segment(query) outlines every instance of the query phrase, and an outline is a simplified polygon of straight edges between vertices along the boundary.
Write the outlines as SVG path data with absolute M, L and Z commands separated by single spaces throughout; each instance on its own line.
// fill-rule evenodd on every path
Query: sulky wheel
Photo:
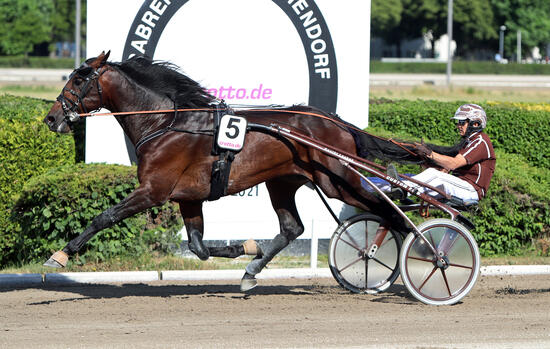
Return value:
M 457 222 L 447 219 L 435 219 L 425 222 L 417 227 L 422 234 L 437 250 L 437 257 L 432 251 L 424 240 L 412 233 L 408 235 L 403 244 L 400 256 L 400 269 L 403 282 L 411 294 L 417 299 L 424 303 L 434 305 L 449 305 L 457 302 L 469 293 L 476 281 L 479 274 L 480 264 L 480 257 L 476 241 L 467 229 Z
M 399 266 L 398 261 L 402 238 L 400 234 L 390 229 L 385 229 L 380 226 L 382 218 L 371 214 L 359 214 L 344 221 L 336 230 L 331 239 L 329 247 L 329 264 L 331 272 L 340 285 L 349 290 L 356 293 L 377 293 L 383 291 L 389 287 L 399 275 Z M 379 241 L 375 248 L 374 244 L 377 233 Z

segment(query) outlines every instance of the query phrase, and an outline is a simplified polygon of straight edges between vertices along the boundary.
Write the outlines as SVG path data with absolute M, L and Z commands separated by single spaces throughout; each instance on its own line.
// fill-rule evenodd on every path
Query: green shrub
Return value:
M 44 261 L 51 253 L 64 247 L 68 242 L 82 233 L 91 222 L 93 218 L 109 207 L 113 206 L 129 194 L 137 186 L 136 167 L 96 164 L 92 165 L 78 164 L 63 166 L 49 171 L 42 175 L 34 177 L 26 183 L 17 201 L 11 217 L 18 227 L 13 244 L 5 256 L 3 262 L 31 262 Z M 127 219 L 101 232 L 87 243 L 86 250 L 81 251 L 77 260 L 83 263 L 87 260 L 97 260 L 102 261 L 115 255 L 128 254 L 135 255 L 154 250 L 167 252 L 179 246 L 181 242 L 177 234 L 182 225 L 177 216 L 177 208 L 172 204 L 168 204 L 160 208 L 156 208 Z
M 71 136 L 62 136 L 50 131 L 42 121 L 42 119 L 51 107 L 51 103 L 36 99 L 24 98 L 4 95 L 0 97 L 0 232 L 0 250 L 4 250 L 12 239 L 12 227 L 8 219 L 8 212 L 13 203 L 13 196 L 20 192 L 25 182 L 33 176 L 43 174 L 47 169 L 65 164 L 74 164 L 75 157 L 74 142 Z
M 550 142 L 548 135 L 550 131 L 548 112 L 524 110 L 513 106 L 499 105 L 486 107 L 489 118 L 488 132 L 496 149 L 497 161 L 495 173 L 488 194 L 480 203 L 477 209 L 465 215 L 475 223 L 476 229 L 472 231 L 483 255 L 508 254 L 517 254 L 532 246 L 535 239 L 550 235 L 550 177 L 548 153 Z M 461 102 L 407 101 L 373 100 L 370 105 L 369 131 L 385 137 L 395 137 L 410 140 L 418 139 L 423 136 L 428 141 L 438 144 L 453 144 L 459 137 L 450 118 Z M 421 171 L 420 166 L 400 165 L 399 170 L 405 173 L 417 173 Z
M 0 67 L 13 68 L 44 68 L 67 69 L 73 69 L 75 64 L 74 63 L 74 58 L 51 58 L 47 57 L 23 56 L 0 56 Z
M 452 65 L 452 74 L 486 74 L 529 75 L 550 75 L 550 65 L 546 64 L 516 64 L 518 63 L 503 64 L 486 61 L 454 61 Z M 442 74 L 446 74 L 446 62 L 440 63 L 404 62 L 395 63 L 383 62 L 376 60 L 370 60 L 370 73 L 421 73 Z
M 488 194 L 479 204 L 479 208 L 469 215 L 476 227 L 473 232 L 483 255 L 508 254 L 520 254 L 526 247 L 530 248 L 537 238 L 550 234 L 550 205 L 548 200 L 550 193 L 550 172 L 546 169 L 537 168 L 526 163 L 520 156 L 497 152 L 497 165 Z
M 519 154 L 530 163 L 539 167 L 550 168 L 550 113 L 543 110 L 535 110 L 531 111 L 512 106 L 488 106 L 481 103 L 487 112 L 488 124 L 486 131 L 490 136 L 495 149 L 499 149 L 509 153 Z M 397 132 L 416 135 L 417 139 L 423 137 L 446 144 L 452 144 L 458 140 L 458 135 L 453 131 L 455 127 L 451 117 L 459 106 L 465 102 L 413 101 L 402 100 L 394 101 L 381 99 L 370 103 L 369 123 L 372 127 L 381 128 L 393 133 Z
M 48 130 L 41 120 L 51 106 L 51 102 L 3 95 L 0 99 L 0 240 L 0 264 L 33 261 L 42 261 L 84 230 L 96 215 L 119 201 L 136 186 L 135 168 L 101 165 L 74 165 L 76 155 L 73 137 L 56 134 Z M 549 113 L 545 109 L 531 110 L 513 105 L 500 104 L 485 106 L 489 117 L 488 133 L 492 139 L 498 156 L 496 171 L 487 197 L 480 202 L 479 210 L 469 216 L 477 226 L 474 232 L 483 254 L 517 253 L 536 237 L 549 235 L 550 217 L 549 209 L 550 185 L 549 173 L 550 123 Z M 372 100 L 370 104 L 370 130 L 388 137 L 395 136 L 410 140 L 424 137 L 428 141 L 441 144 L 453 144 L 458 137 L 450 117 L 462 102 Z M 168 205 L 126 220 L 100 234 L 88 243 L 88 249 L 79 256 L 81 262 L 90 259 L 102 260 L 116 254 L 134 254 L 157 249 L 168 251 L 180 242 L 175 233 L 182 223 L 176 222 L 176 209 Z M 408 167 L 404 172 L 419 172 L 418 168 Z

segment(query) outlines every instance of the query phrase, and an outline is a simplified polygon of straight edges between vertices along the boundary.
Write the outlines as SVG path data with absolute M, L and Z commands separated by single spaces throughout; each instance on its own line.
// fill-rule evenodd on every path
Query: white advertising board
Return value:
M 360 127 L 367 127 L 368 120 L 370 21 L 370 0 L 94 0 L 87 3 L 87 55 L 93 57 L 104 51 L 111 50 L 110 61 L 121 61 L 137 54 L 145 54 L 156 60 L 168 61 L 178 65 L 185 74 L 197 81 L 211 93 L 231 104 L 263 105 L 274 104 L 310 104 L 327 111 L 337 112 L 342 118 Z M 279 226 L 266 189 L 263 184 L 241 193 L 204 204 L 205 228 L 205 239 L 220 240 L 256 238 L 271 238 L 278 233 Z M 127 144 L 121 128 L 113 117 L 98 117 L 86 119 L 86 162 L 130 164 L 133 157 L 131 146 Z M 303 238 L 310 238 L 313 231 L 318 238 L 328 238 L 337 226 L 314 191 L 304 187 L 299 190 L 296 197 L 300 214 L 306 228 Z M 354 213 L 335 200 L 328 200 L 337 213 L 344 211 Z

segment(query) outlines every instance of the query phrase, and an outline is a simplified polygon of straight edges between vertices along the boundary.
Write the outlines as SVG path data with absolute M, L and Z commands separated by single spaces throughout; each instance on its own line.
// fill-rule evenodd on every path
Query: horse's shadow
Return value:
M 395 304 L 407 305 L 420 304 L 408 291 L 404 285 L 398 284 L 392 284 L 386 291 L 373 295 L 372 302 L 382 303 Z
M 299 284 L 293 285 L 261 285 L 261 280 L 259 286 L 247 292 L 241 292 L 238 284 L 146 284 L 142 283 L 114 284 L 84 284 L 62 285 L 46 285 L 31 287 L 49 292 L 73 293 L 75 297 L 67 297 L 28 303 L 27 305 L 36 305 L 51 304 L 61 302 L 71 302 L 90 299 L 121 299 L 127 297 L 154 297 L 167 298 L 174 297 L 184 299 L 196 296 L 224 298 L 230 300 L 246 300 L 264 296 L 280 295 L 307 296 L 329 295 L 336 297 L 362 297 L 366 301 L 399 304 L 412 304 L 417 302 L 409 294 L 403 285 L 394 284 L 384 292 L 375 295 L 357 294 L 352 293 L 336 285 Z M 30 287 L 0 287 L 0 293 L 26 289 Z
M 37 288 L 47 291 L 70 293 L 76 294 L 80 296 L 33 303 L 28 305 L 46 304 L 58 302 L 83 300 L 90 299 L 106 299 L 132 297 L 153 297 L 168 298 L 173 297 L 182 298 L 189 298 L 193 296 L 218 297 L 232 299 L 248 299 L 253 296 L 272 295 L 306 295 L 315 294 L 317 291 L 310 291 L 308 286 L 260 286 L 247 293 L 241 292 L 238 285 L 218 285 L 214 284 L 204 285 L 163 285 L 137 284 L 134 283 L 130 284 L 100 284 L 44 286 Z

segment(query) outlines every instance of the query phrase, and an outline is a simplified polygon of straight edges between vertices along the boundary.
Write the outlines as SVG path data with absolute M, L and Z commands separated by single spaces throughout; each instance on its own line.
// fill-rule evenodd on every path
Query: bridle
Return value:
M 101 70 L 104 64 L 100 65 L 98 68 L 94 68 L 85 63 L 83 65 L 71 73 L 69 77 L 69 80 L 73 78 L 77 73 L 83 79 L 82 86 L 79 92 L 63 87 L 61 94 L 56 98 L 61 104 L 65 121 L 69 124 L 75 123 L 83 117 L 79 113 L 79 107 L 84 113 L 88 113 L 83 101 L 93 86 L 92 83 L 95 81 L 100 101 L 99 107 L 94 110 L 99 110 L 103 105 L 102 91 L 101 86 L 99 83 L 99 77 L 107 70 L 105 69 Z M 86 75 L 82 77 L 81 72 L 90 68 L 90 72 Z M 75 97 L 75 100 L 65 97 L 65 92 L 66 92 Z

